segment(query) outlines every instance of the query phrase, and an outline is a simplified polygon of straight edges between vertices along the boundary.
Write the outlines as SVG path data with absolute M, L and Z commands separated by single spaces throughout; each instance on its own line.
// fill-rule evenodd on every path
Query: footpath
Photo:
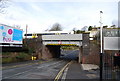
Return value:
M 75 62 L 71 64 L 68 69 L 66 75 L 66 80 L 64 81 L 77 81 L 75 80 L 80 81 L 87 81 L 85 80 L 93 81 L 91 80 L 97 81 L 95 80 L 99 81 L 99 67 L 97 65 L 89 64 L 80 64 L 76 62 Z

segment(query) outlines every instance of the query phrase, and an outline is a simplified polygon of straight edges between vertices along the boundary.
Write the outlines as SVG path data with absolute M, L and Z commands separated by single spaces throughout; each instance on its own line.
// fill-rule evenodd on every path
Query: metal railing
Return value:
M 117 56 L 113 56 L 116 54 L 114 53 L 105 53 L 103 56 L 103 63 L 104 61 L 103 66 L 103 79 L 115 79 L 120 80 L 120 56 L 115 57 Z

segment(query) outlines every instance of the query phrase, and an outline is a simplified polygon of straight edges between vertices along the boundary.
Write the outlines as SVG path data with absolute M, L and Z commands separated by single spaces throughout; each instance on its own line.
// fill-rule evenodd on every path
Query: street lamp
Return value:
M 103 41 L 102 28 L 103 30 L 102 26 L 103 22 L 102 24 L 102 16 L 103 12 L 101 10 L 100 13 L 100 23 L 99 21 L 100 25 L 100 35 L 101 45 L 100 58 L 100 81 L 102 81 L 103 76 L 102 78 L 103 70 L 103 58 L 102 60 L 103 54 Z

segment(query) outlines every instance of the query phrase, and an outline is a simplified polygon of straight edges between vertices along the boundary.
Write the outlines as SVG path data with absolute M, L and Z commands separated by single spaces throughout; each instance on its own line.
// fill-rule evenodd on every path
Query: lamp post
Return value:
M 102 24 L 102 16 L 103 12 L 101 10 L 100 12 L 100 23 L 99 21 L 100 25 L 100 41 L 101 39 L 100 43 L 101 41 L 101 45 L 100 58 L 100 81 L 102 81 L 103 77 L 102 73 L 103 75 L 103 58 L 102 60 L 103 54 L 103 41 L 102 28 L 103 30 L 102 26 L 103 22 Z

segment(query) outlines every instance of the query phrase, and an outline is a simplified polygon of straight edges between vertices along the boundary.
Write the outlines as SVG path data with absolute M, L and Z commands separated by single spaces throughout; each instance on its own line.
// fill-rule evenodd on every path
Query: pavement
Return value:
M 99 67 L 97 65 L 91 64 L 80 64 L 76 62 L 75 62 L 71 64 L 68 69 L 66 77 L 66 80 L 75 79 L 75 80 L 78 79 L 76 80 L 90 79 L 98 79 L 99 81 Z
M 99 69 L 99 66 L 94 64 L 81 64 L 82 69 L 85 70 L 95 70 Z

